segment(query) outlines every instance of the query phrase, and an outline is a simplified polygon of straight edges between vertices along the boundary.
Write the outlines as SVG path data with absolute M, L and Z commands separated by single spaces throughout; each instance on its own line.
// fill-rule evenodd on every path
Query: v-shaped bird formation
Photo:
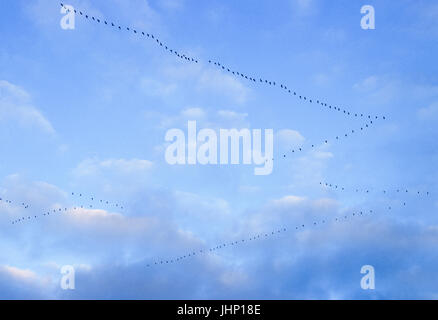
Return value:
M 286 85 L 272 80 L 268 80 L 261 77 L 251 76 L 226 66 L 220 62 L 211 60 L 208 60 L 208 64 L 216 67 L 225 72 L 242 79 L 250 81 L 254 83 L 276 87 L 293 96 L 298 99 L 344 115 L 359 119 L 361 118 L 369 120 L 362 125 L 348 131 L 331 139 L 323 139 L 321 142 L 327 144 L 332 141 L 339 141 L 352 135 L 363 131 L 373 124 L 373 120 L 380 119 L 386 120 L 386 116 L 380 116 L 348 111 L 344 108 L 330 104 L 319 99 L 310 98 L 304 95 L 297 93 L 297 91 L 293 90 Z M 151 40 L 164 50 L 183 60 L 190 62 L 198 63 L 202 60 L 189 57 L 172 48 L 160 40 L 156 35 L 142 31 L 138 31 L 136 28 L 130 27 L 123 27 L 113 22 L 109 22 L 106 20 L 97 18 L 82 11 L 74 9 L 74 13 L 77 14 L 87 20 L 110 27 L 119 31 L 125 31 L 133 33 L 139 36 L 145 37 Z M 283 158 L 294 155 L 296 153 L 305 150 L 306 146 L 301 146 L 295 149 L 291 149 L 289 153 L 284 153 Z M 315 148 L 318 144 L 309 144 L 307 148 Z M 65 8 L 67 11 L 70 10 L 61 3 L 61 6 Z
M 325 108 L 328 110 L 332 110 L 340 114 L 354 118 L 380 119 L 385 120 L 386 116 L 373 115 L 350 111 L 346 108 L 334 105 L 327 102 L 323 99 L 313 98 L 299 93 L 285 84 L 259 76 L 251 75 L 248 73 L 244 73 L 228 66 L 220 62 L 209 59 L 208 64 L 216 67 L 222 71 L 234 76 L 240 79 L 248 81 L 252 83 L 278 88 L 287 94 L 310 104 Z M 136 28 L 120 26 L 119 24 L 95 17 L 84 12 L 83 11 L 74 9 L 74 13 L 89 21 L 109 27 L 116 31 L 125 31 L 140 37 L 144 37 L 152 41 L 158 46 L 169 53 L 182 60 L 193 63 L 198 63 L 202 61 L 202 59 L 190 57 L 172 48 L 159 39 L 157 36 L 147 32 L 140 31 Z M 65 8 L 68 13 L 70 9 L 62 3 L 59 4 Z

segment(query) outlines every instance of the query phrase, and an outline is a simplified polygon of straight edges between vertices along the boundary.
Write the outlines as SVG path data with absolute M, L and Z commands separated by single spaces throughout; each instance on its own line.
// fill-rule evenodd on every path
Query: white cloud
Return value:
M 125 172 L 131 172 L 142 171 L 147 170 L 151 168 L 153 164 L 152 162 L 148 160 L 132 159 L 128 160 L 124 159 L 109 159 L 100 162 L 101 167 L 109 169 L 112 169 Z
M 92 209 L 76 208 L 76 211 L 74 208 L 74 219 L 78 218 L 79 220 L 98 219 L 110 219 L 114 218 L 116 219 L 120 219 L 124 216 L 118 213 L 112 213 L 105 210 L 99 209 Z
M 51 124 L 42 114 L 39 110 L 30 103 L 30 95 L 22 88 L 4 80 L 0 80 L 0 120 L 10 120 L 18 122 L 21 125 L 27 127 L 35 127 L 49 134 L 54 134 L 55 130 Z
M 251 233 L 259 233 L 268 232 L 280 228 L 289 228 L 298 224 L 306 224 L 310 221 L 318 220 L 324 217 L 326 219 L 331 215 L 332 217 L 338 213 L 339 209 L 338 203 L 334 199 L 328 198 L 321 198 L 311 199 L 304 196 L 299 196 L 294 194 L 290 194 L 282 197 L 271 200 L 253 214 L 245 219 L 242 224 L 242 227 Z
M 189 214 L 193 214 L 206 217 L 220 217 L 227 216 L 231 213 L 231 209 L 228 202 L 226 200 L 219 198 L 201 196 L 197 194 L 188 192 L 180 191 L 175 191 L 175 200 L 180 208 L 185 211 Z
M 323 31 L 323 37 L 327 40 L 333 42 L 341 43 L 345 41 L 346 39 L 346 34 L 345 30 L 338 28 L 327 28 L 327 29 Z
M 373 261 L 380 261 L 384 256 L 388 264 L 398 267 L 387 272 L 381 268 L 381 277 L 391 284 L 391 289 L 382 281 L 379 289 L 383 297 L 395 296 L 400 288 L 392 289 L 393 283 L 402 283 L 411 289 L 405 296 L 429 296 L 436 286 L 435 282 L 428 286 L 417 282 L 434 274 L 433 267 L 422 268 L 421 258 L 429 261 L 438 239 L 437 226 L 424 227 L 403 225 L 384 219 L 382 212 L 337 223 L 332 220 L 344 211 L 333 198 L 308 198 L 291 194 L 273 200 L 254 214 L 234 219 L 234 224 L 227 226 L 212 219 L 213 215 L 207 216 L 208 224 L 203 223 L 194 228 L 184 229 L 170 217 L 156 211 L 154 216 L 127 216 L 99 209 L 85 209 L 50 218 L 39 225 L 35 223 L 32 227 L 36 235 L 16 244 L 17 236 L 11 237 L 8 247 L 49 271 L 55 281 L 46 280 L 35 267 L 18 268 L 10 264 L 0 266 L 0 297 L 47 297 L 64 298 L 66 293 L 59 289 L 59 266 L 66 264 L 74 265 L 77 273 L 77 290 L 71 293 L 71 298 L 188 298 L 279 298 L 287 296 L 297 298 L 360 297 L 361 291 L 356 280 L 364 256 Z M 219 250 L 214 254 L 203 254 L 177 263 L 145 269 L 146 264 L 162 259 L 166 260 L 228 241 L 245 238 L 284 227 L 288 229 L 285 233 Z M 185 192 L 180 192 L 168 202 L 178 203 L 174 210 L 184 221 L 200 219 L 186 219 L 191 210 L 198 209 L 197 214 L 222 207 L 221 202 Z M 212 241 L 198 234 L 200 228 L 204 233 L 217 234 L 214 228 L 223 229 L 222 235 Z M 314 228 L 312 222 L 327 219 L 325 224 Z M 338 261 L 348 261 L 341 271 L 337 265 Z M 11 257 L 10 252 L 0 251 L 3 259 Z M 149 286 L 129 286 L 140 281 Z M 302 230 L 294 230 L 300 224 L 307 225 Z M 414 254 L 417 259 L 413 261 L 405 258 Z M 36 242 L 32 251 L 27 248 Z M 24 225 L 20 229 L 21 234 L 25 231 Z M 163 199 L 156 200 L 163 204 Z
M 239 186 L 239 192 L 246 193 L 252 193 L 257 192 L 261 190 L 261 187 L 259 186 L 245 185 L 241 185 L 243 186 Z
M 232 97 L 236 103 L 240 104 L 244 104 L 248 98 L 249 90 L 238 80 L 234 77 L 230 75 L 224 73 L 218 70 L 211 69 L 207 69 L 200 75 L 199 82 L 199 86 L 201 90 L 207 89 L 217 91 L 223 93 L 224 95 Z
M 315 210 L 319 210 L 336 209 L 338 205 L 338 203 L 336 200 L 329 198 L 318 198 L 320 199 L 316 199 L 311 205 Z
M 0 290 L 0 297 L 3 299 L 37 299 L 38 297 L 45 298 L 53 298 L 53 289 L 56 284 L 50 276 L 42 276 L 29 269 L 17 268 L 19 267 L 8 265 L 0 265 L 0 286 L 3 290 Z
M 30 99 L 30 95 L 23 89 L 4 80 L 0 80 L 0 91 L 1 95 L 0 95 L 2 98 L 9 95 L 12 99 L 16 99 L 19 101 L 27 101 Z
M 100 160 L 96 158 L 92 158 L 84 160 L 78 165 L 74 171 L 76 175 L 81 176 L 85 176 L 94 175 L 102 172 L 103 171 L 109 171 L 117 173 L 125 174 L 129 174 L 145 172 L 152 168 L 153 164 L 150 160 L 132 159 L 110 159 Z
M 357 106 L 363 110 L 378 106 L 381 108 L 383 106 L 389 106 L 397 101 L 400 101 L 400 97 L 408 90 L 412 90 L 412 88 L 408 88 L 399 78 L 389 75 L 371 75 L 357 82 L 353 85 L 353 89 L 359 92 L 363 96 Z M 377 110 L 373 112 L 378 112 Z
M 314 0 L 291 0 L 292 12 L 292 14 L 296 17 L 306 17 L 306 16 L 314 14 L 317 8 L 314 4 Z
M 317 159 L 328 159 L 333 158 L 333 153 L 327 151 L 317 150 L 312 152 L 313 156 Z
M 157 80 L 146 78 L 142 78 L 140 81 L 140 87 L 144 93 L 145 92 L 148 95 L 152 96 L 165 97 L 172 94 L 176 91 L 178 87 L 175 83 L 170 83 L 162 82 Z
M 377 88 L 378 82 L 378 77 L 374 75 L 372 75 L 368 77 L 357 83 L 353 85 L 353 88 L 362 91 L 367 91 L 374 90 Z
M 223 272 L 220 276 L 220 282 L 227 287 L 235 287 L 247 285 L 248 280 L 248 276 L 244 271 L 240 270 L 234 270 L 230 271 L 227 271 Z
M 217 113 L 219 116 L 227 120 L 237 120 L 242 121 L 246 119 L 248 115 L 247 113 L 238 113 L 234 111 L 228 110 L 219 110 Z
M 277 137 L 280 148 L 284 149 L 295 148 L 303 145 L 305 138 L 297 131 L 289 129 L 282 129 L 277 132 Z
M 175 65 L 165 68 L 164 74 L 169 81 L 175 81 L 182 82 L 189 86 L 193 89 L 205 93 L 217 93 L 231 99 L 234 103 L 242 105 L 248 101 L 250 89 L 243 84 L 238 78 L 227 73 L 209 66 L 205 66 L 201 64 L 187 64 L 183 65 Z
M 205 117 L 205 113 L 203 109 L 202 108 L 194 107 L 193 108 L 189 108 L 185 109 L 181 112 L 181 116 L 187 119 L 188 120 L 196 120 L 201 119 Z
M 248 120 L 248 114 L 236 112 L 232 110 L 218 110 L 218 111 L 206 109 L 198 107 L 188 107 L 183 109 L 176 115 L 160 113 L 154 113 L 150 112 L 146 113 L 149 121 L 153 121 L 155 123 L 159 123 L 159 129 L 163 128 L 167 129 L 172 127 L 185 128 L 187 125 L 187 121 L 192 120 L 196 120 L 199 129 L 205 128 L 209 128 L 217 130 L 221 128 L 247 128 L 250 126 Z
M 306 199 L 307 198 L 291 195 L 287 195 L 289 196 L 284 196 L 284 197 L 279 199 L 273 200 L 273 204 L 276 206 L 284 207 L 293 206 L 304 203 L 304 202 Z
M 331 83 L 330 78 L 327 74 L 321 73 L 319 73 L 314 76 L 313 75 L 313 80 L 316 85 L 320 86 L 324 86 Z
M 157 112 L 147 112 L 146 116 L 148 120 L 153 119 L 152 122 L 160 124 L 157 126 L 161 129 L 163 128 L 178 127 L 182 128 L 187 126 L 187 120 L 196 120 L 200 124 L 205 125 L 208 116 L 208 112 L 202 108 L 198 107 L 188 107 L 183 109 L 177 114 L 168 114 Z
M 297 0 L 293 1 L 300 7 L 303 8 L 307 8 L 312 4 L 312 0 Z
M 418 117 L 422 120 L 430 120 L 435 119 L 438 115 L 438 103 L 436 102 L 434 103 L 433 103 L 427 107 L 422 108 L 418 110 Z
M 159 5 L 168 10 L 179 10 L 183 8 L 184 6 L 184 0 L 161 0 L 159 3 Z
M 0 272 L 2 272 L 6 273 L 10 276 L 20 281 L 34 281 L 38 280 L 38 278 L 36 274 L 32 271 L 27 269 L 20 269 L 16 267 L 6 265 L 4 266 L 0 266 Z
M 146 115 L 150 121 L 152 117 L 157 119 L 150 122 L 158 123 L 160 129 L 179 128 L 183 130 L 187 129 L 187 121 L 195 119 L 198 131 L 204 128 L 212 129 L 218 131 L 225 128 L 235 128 L 239 129 L 244 128 L 249 128 L 250 126 L 247 113 L 241 113 L 230 110 L 220 110 L 216 111 L 212 110 L 208 110 L 198 107 L 190 107 L 182 110 L 179 114 L 173 115 L 169 115 L 158 113 L 147 113 Z M 162 154 L 170 143 L 169 142 L 165 142 L 155 146 L 154 150 L 157 154 L 161 153 Z
M 31 204 L 33 208 L 37 208 L 51 205 L 54 202 L 58 202 L 64 200 L 66 196 L 64 192 L 55 186 L 46 182 L 40 181 L 29 181 L 17 174 L 12 174 L 5 178 L 0 186 L 0 197 L 4 199 L 9 198 L 10 200 L 14 200 L 14 205 L 21 203 Z

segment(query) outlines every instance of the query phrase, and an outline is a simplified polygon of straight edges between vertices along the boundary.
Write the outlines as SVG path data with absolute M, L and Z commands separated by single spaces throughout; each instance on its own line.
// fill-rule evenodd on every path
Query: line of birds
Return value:
M 346 110 L 328 104 L 319 100 L 309 99 L 305 96 L 300 95 L 288 88 L 286 85 L 280 84 L 279 88 L 286 90 L 289 93 L 301 99 L 310 103 L 317 102 L 315 103 L 334 111 L 343 112 L 343 114 L 359 117 L 368 117 L 369 122 L 356 131 L 362 130 L 361 131 L 373 124 L 373 118 L 377 119 L 380 117 L 376 116 L 372 117 L 371 115 L 366 116 L 362 113 L 352 113 Z M 249 77 L 241 72 L 233 70 L 223 65 L 219 62 L 215 62 L 209 59 L 209 64 L 215 65 L 223 70 L 253 82 L 258 82 L 276 86 L 276 82 L 261 79 L 257 80 L 253 77 Z M 176 50 L 171 49 L 152 34 L 137 31 L 136 29 L 126 27 L 127 31 L 132 31 L 136 34 L 140 34 L 145 35 L 149 38 L 153 39 L 166 50 L 177 55 L 179 57 L 188 61 L 198 63 L 198 59 L 190 58 L 183 54 L 179 54 Z M 112 22 L 102 21 L 93 16 L 89 16 L 81 11 L 74 9 L 74 12 L 79 14 L 87 19 L 89 18 L 98 23 L 103 23 L 119 29 L 120 30 L 125 29 L 120 26 L 118 26 Z M 335 140 L 339 140 L 342 137 L 348 137 L 348 135 L 357 132 L 354 130 L 350 130 L 352 131 L 340 136 L 336 136 Z M 303 151 L 303 146 L 291 150 L 292 153 Z M 329 140 L 325 138 L 324 143 L 327 144 Z M 283 158 L 286 158 L 287 154 L 283 154 Z M 312 144 L 311 147 L 314 148 L 316 144 Z M 384 115 L 381 119 L 387 119 Z M 60 5 L 64 7 L 68 10 L 62 3 Z
M 370 188 L 361 189 L 359 188 L 353 188 L 349 189 L 339 185 L 325 182 L 320 182 L 319 184 L 326 187 L 338 190 L 345 191 L 349 191 L 347 190 L 353 191 L 357 193 L 364 193 L 368 194 L 371 192 Z M 400 188 L 394 189 L 396 188 L 392 189 L 382 190 L 380 192 L 384 194 L 387 194 L 391 192 L 394 192 L 402 194 L 413 194 L 420 195 L 424 194 L 426 195 L 430 195 L 430 191 L 422 191 L 410 190 L 406 188 Z
M 251 237 L 225 243 L 206 249 L 196 250 L 181 256 L 167 259 L 160 259 L 146 264 L 146 268 L 151 268 L 155 266 L 159 266 L 173 264 L 198 256 L 203 255 L 211 254 L 219 250 L 230 247 L 233 247 L 257 240 L 264 239 L 291 231 L 299 231 L 309 227 L 309 225 L 301 224 L 290 228 L 285 227 L 275 230 L 258 234 Z M 357 211 L 334 218 L 317 220 L 310 224 L 310 227 L 315 227 L 319 225 L 324 225 L 330 223 L 339 223 L 350 220 L 357 217 L 361 217 L 375 213 L 372 209 L 367 211 Z M 391 212 L 393 208 L 389 206 L 384 210 L 387 212 Z
M 338 107 L 333 106 L 319 100 L 309 99 L 305 96 L 300 95 L 288 88 L 286 85 L 280 84 L 279 88 L 285 90 L 289 93 L 301 99 L 310 103 L 316 102 L 317 104 L 332 110 L 340 112 L 341 110 L 345 114 L 357 117 L 364 117 L 364 113 L 352 113 L 346 110 L 342 110 Z M 152 34 L 140 32 L 133 28 L 126 27 L 127 31 L 131 31 L 136 34 L 140 34 L 154 40 L 162 47 L 172 53 L 174 53 L 179 57 L 186 60 L 198 63 L 198 59 L 190 58 L 183 54 L 179 54 L 176 50 L 171 49 Z M 241 72 L 233 70 L 223 65 L 219 62 L 215 62 L 209 59 L 209 64 L 215 65 L 223 70 L 253 82 L 258 82 L 276 86 L 276 82 L 261 79 L 257 80 L 253 77 L 249 77 Z M 90 19 L 98 23 L 103 23 L 119 29 L 120 30 L 125 29 L 120 26 L 118 26 L 112 22 L 102 21 L 94 16 L 90 16 Z M 367 123 L 359 129 L 357 129 L 357 132 L 362 131 L 367 128 L 373 123 L 373 118 L 377 119 L 380 117 L 368 115 L 369 123 Z M 356 130 L 352 130 L 334 139 L 338 140 L 343 137 L 347 138 L 349 134 L 354 134 Z M 79 14 L 88 20 L 89 16 L 81 11 L 74 9 L 74 12 Z M 304 150 L 303 146 L 291 150 L 291 153 L 300 152 Z M 324 143 L 328 144 L 329 140 L 325 138 Z M 315 148 L 315 144 L 311 144 L 311 148 Z M 287 155 L 283 153 L 283 158 L 287 158 Z M 384 115 L 381 119 L 387 119 Z M 61 6 L 64 6 L 68 10 L 62 3 Z
M 365 129 L 369 128 L 373 124 L 373 120 L 370 120 L 358 129 L 354 130 L 355 129 L 352 129 L 346 133 L 339 135 L 338 135 L 334 138 L 333 139 L 333 141 L 338 141 L 344 138 L 344 139 L 356 133 L 364 132 Z M 306 150 L 306 147 L 303 145 L 300 146 L 290 150 L 289 153 L 291 155 L 302 152 Z M 332 141 L 331 139 L 324 139 L 322 142 L 323 144 L 327 144 Z M 307 149 L 311 149 L 316 147 L 316 144 L 310 144 L 307 148 Z M 287 157 L 288 153 L 283 153 L 283 158 Z
M 95 201 L 98 203 L 105 204 L 111 206 L 116 207 L 122 210 L 124 209 L 124 206 L 118 203 L 114 203 L 110 201 L 97 198 L 93 196 L 89 197 L 90 201 Z M 70 192 L 72 196 L 77 196 L 82 199 L 85 199 L 85 195 L 84 195 L 81 193 Z
M 125 30 L 131 32 L 131 31 L 135 34 L 145 36 L 156 43 L 160 47 L 181 59 L 192 62 L 198 63 L 198 60 L 194 58 L 181 53 L 176 50 L 171 48 L 151 33 L 147 33 L 142 31 L 138 31 L 137 29 L 129 27 L 123 27 L 113 22 L 109 22 L 105 20 L 102 20 L 93 16 L 89 16 L 89 15 L 81 11 L 74 9 L 74 14 L 78 14 L 86 19 L 91 20 L 97 23 L 101 23 L 107 26 L 110 26 L 118 30 Z M 71 11 L 61 3 L 61 6 L 65 8 L 67 12 Z
M 54 215 L 59 212 L 59 214 L 72 212 L 73 213 L 78 210 L 83 209 L 91 209 L 94 207 L 91 205 L 87 206 L 81 205 L 79 206 L 74 206 L 73 208 L 61 207 L 56 209 L 52 209 L 48 210 L 43 213 L 36 215 L 32 215 L 22 216 L 22 217 L 12 221 L 11 224 L 16 224 L 26 222 L 40 218 L 47 216 Z
M 0 196 L 0 202 L 4 202 L 8 204 L 13 204 L 14 202 L 12 200 L 4 199 L 3 200 Z M 19 204 L 22 206 L 23 206 L 24 210 L 25 209 L 29 208 L 29 205 L 23 202 Z
M 274 81 L 270 81 L 259 77 L 252 77 L 244 74 L 238 71 L 235 71 L 225 66 L 219 62 L 215 62 L 209 59 L 208 63 L 217 67 L 234 75 L 240 76 L 240 78 L 251 81 L 251 82 L 263 84 L 271 86 L 275 86 L 281 89 L 285 92 L 303 101 L 305 101 L 311 104 L 315 104 L 319 106 L 326 107 L 330 110 L 340 112 L 345 115 L 357 118 L 362 118 L 364 117 L 370 119 L 379 119 L 379 116 L 375 115 L 364 115 L 363 113 L 353 112 L 347 110 L 343 108 L 329 104 L 318 99 L 310 98 L 304 95 L 301 95 L 287 86 L 283 84 L 279 84 Z M 386 120 L 386 116 L 380 116 L 381 119 Z
M 332 105 L 319 99 L 314 99 L 298 93 L 294 90 L 289 88 L 287 85 L 280 83 L 257 76 L 250 76 L 239 71 L 234 70 L 219 62 L 208 60 L 208 63 L 215 66 L 224 72 L 227 72 L 241 79 L 247 80 L 251 82 L 279 88 L 285 92 L 301 100 L 327 108 L 327 109 L 339 112 L 344 115 L 357 118 L 362 117 L 367 117 L 370 119 L 381 119 L 385 120 L 387 116 L 365 115 L 362 113 L 348 111 L 347 109 Z M 160 39 L 152 34 L 143 32 L 131 27 L 123 27 L 117 24 L 96 18 L 85 13 L 79 10 L 74 9 L 74 13 L 78 14 L 88 20 L 103 24 L 107 26 L 110 26 L 118 30 L 125 30 L 129 32 L 133 32 L 134 34 L 144 36 L 150 39 L 163 49 L 188 62 L 198 63 L 200 60 L 180 53 L 176 50 L 171 48 L 160 40 Z M 61 6 L 65 8 L 69 13 L 69 9 L 61 3 Z
M 52 215 L 56 213 L 68 212 L 69 209 L 66 207 L 61 208 L 47 210 L 47 211 L 41 214 L 35 215 L 27 215 L 12 221 L 12 224 L 16 224 L 21 222 L 28 221 L 39 218 L 44 216 L 48 216 Z M 94 197 L 90 197 L 89 200 L 98 202 L 96 204 L 104 204 L 115 207 L 121 210 L 125 208 L 117 203 L 113 203 L 107 200 L 98 199 Z M 93 204 L 74 206 L 73 209 L 75 211 L 81 209 L 92 209 L 94 208 Z M 81 198 L 85 200 L 85 196 L 81 193 L 71 192 L 72 197 L 76 195 Z M 23 209 L 28 209 L 29 205 L 22 203 Z M 5 202 L 9 204 L 13 204 L 12 200 L 5 200 Z M 2 201 L 2 198 L 0 198 L 0 201 Z

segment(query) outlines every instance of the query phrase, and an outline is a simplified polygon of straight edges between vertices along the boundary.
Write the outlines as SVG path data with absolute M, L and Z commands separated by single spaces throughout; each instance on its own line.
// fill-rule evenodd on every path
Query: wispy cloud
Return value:
M 27 127 L 35 127 L 49 134 L 53 135 L 55 131 L 52 125 L 35 106 L 32 105 L 30 96 L 24 89 L 5 80 L 0 80 L 0 121 L 16 121 L 21 125 Z
M 110 159 L 100 160 L 96 158 L 90 158 L 92 159 L 87 159 L 78 164 L 74 172 L 79 176 L 87 176 L 99 174 L 103 171 L 110 171 L 122 174 L 138 174 L 151 169 L 153 165 L 152 161 L 147 160 L 137 159 Z

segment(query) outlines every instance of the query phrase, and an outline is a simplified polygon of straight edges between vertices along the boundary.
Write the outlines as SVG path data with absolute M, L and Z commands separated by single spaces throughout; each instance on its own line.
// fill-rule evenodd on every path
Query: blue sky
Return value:
M 437 177 L 438 66 L 436 62 L 438 31 L 438 5 L 433 1 L 333 1 L 309 0 L 267 1 L 109 0 L 64 2 L 93 16 L 153 34 L 173 48 L 199 59 L 198 65 L 177 58 L 144 37 L 76 17 L 76 30 L 63 30 L 58 0 L 10 1 L 0 3 L 0 198 L 0 297 L 6 299 L 26 298 L 33 299 L 179 299 L 361 299 L 438 298 L 438 268 Z M 252 166 L 170 166 L 164 159 L 166 131 L 171 128 L 186 130 L 187 120 L 196 120 L 199 128 L 257 128 L 274 130 L 274 170 L 270 176 L 254 176 Z M 386 120 L 378 119 L 362 133 L 363 120 L 304 101 L 275 88 L 243 80 L 208 63 L 209 58 L 247 74 L 286 84 L 293 91 L 358 113 L 386 116 Z M 224 248 L 166 265 L 146 267 L 156 261 L 166 260 L 284 228 L 288 231 Z M 76 290 L 64 291 L 59 286 L 62 265 L 74 265 L 76 272 Z M 375 6 L 376 30 L 362 30 L 360 8 L 367 3 Z M 373 265 L 376 273 L 376 290 L 361 290 L 361 266 Z M 38 215 L 36 219 L 12 225 L 11 220 Z M 68 208 L 63 214 L 42 216 L 46 211 Z M 353 219 L 352 212 L 374 212 Z M 327 182 L 345 189 L 321 186 L 319 182 Z M 303 152 L 292 154 L 289 150 L 303 146 Z M 349 217 L 338 223 L 336 217 Z

